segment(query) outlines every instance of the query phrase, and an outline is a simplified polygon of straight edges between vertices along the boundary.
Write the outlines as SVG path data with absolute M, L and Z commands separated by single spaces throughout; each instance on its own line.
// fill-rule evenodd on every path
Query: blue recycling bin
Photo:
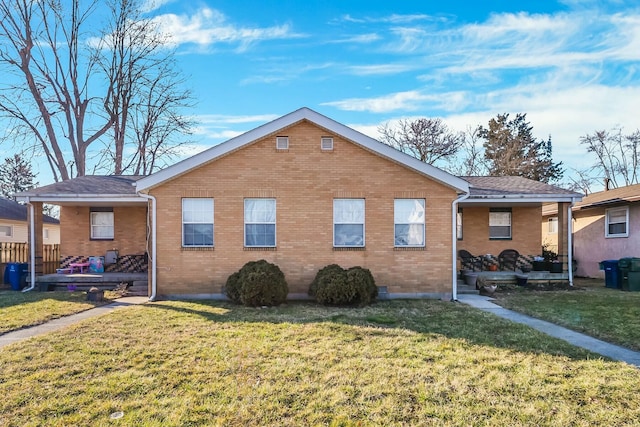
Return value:
M 8 263 L 5 268 L 4 277 L 4 282 L 10 284 L 12 289 L 17 291 L 21 290 L 23 283 L 23 277 L 25 276 L 28 269 L 28 263 Z
M 603 260 L 599 265 L 601 270 L 604 270 L 605 274 L 605 287 L 609 288 L 618 289 L 622 289 L 622 275 L 619 269 L 618 260 Z

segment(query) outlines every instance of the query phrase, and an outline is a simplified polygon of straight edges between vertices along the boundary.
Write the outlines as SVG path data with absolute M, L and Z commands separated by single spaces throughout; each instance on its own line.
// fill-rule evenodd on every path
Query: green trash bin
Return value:
M 640 258 L 634 257 L 628 257 L 624 258 L 621 258 L 618 263 L 618 267 L 621 273 L 621 288 L 625 291 L 640 291 Z

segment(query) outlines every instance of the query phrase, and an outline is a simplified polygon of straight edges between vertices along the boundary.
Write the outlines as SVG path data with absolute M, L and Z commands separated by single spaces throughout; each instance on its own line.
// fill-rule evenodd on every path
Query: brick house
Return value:
M 264 259 L 278 265 L 286 275 L 292 299 L 305 296 L 310 283 L 319 269 L 333 262 L 344 267 L 359 265 L 370 269 L 377 282 L 390 297 L 441 297 L 447 294 L 456 297 L 457 247 L 485 254 L 515 247 L 522 253 L 539 254 L 541 242 L 539 227 L 542 202 L 557 203 L 561 209 L 580 199 L 577 194 L 555 187 L 518 177 L 457 177 L 420 161 L 311 110 L 302 108 L 146 177 L 83 177 L 20 194 L 24 200 L 33 203 L 47 202 L 61 204 L 62 254 L 100 254 L 109 248 L 150 254 L 150 297 L 221 298 L 226 278 L 249 261 Z

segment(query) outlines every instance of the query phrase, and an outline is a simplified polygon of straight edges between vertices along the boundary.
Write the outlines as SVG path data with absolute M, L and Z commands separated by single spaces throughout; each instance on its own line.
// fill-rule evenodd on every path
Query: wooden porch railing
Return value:
M 0 242 L 0 275 L 3 274 L 7 263 L 17 262 L 20 263 L 28 263 L 30 255 L 28 243 L 22 243 Z M 43 247 L 43 273 L 48 274 L 55 273 L 57 268 L 60 266 L 60 244 L 45 244 Z

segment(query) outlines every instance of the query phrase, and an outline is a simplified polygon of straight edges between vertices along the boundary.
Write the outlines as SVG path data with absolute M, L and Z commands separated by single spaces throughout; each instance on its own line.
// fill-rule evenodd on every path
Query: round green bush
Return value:
M 355 267 L 345 270 L 338 265 L 332 264 L 321 269 L 317 274 L 310 286 L 309 294 L 314 297 L 317 302 L 327 305 L 367 305 L 374 301 L 377 296 L 377 288 L 371 272 L 367 269 L 360 267 Z
M 283 303 L 286 299 L 288 292 L 288 286 L 285 279 L 284 274 L 277 265 L 268 262 L 264 260 L 247 262 L 239 271 L 229 276 L 225 289 L 226 295 L 231 301 L 248 306 L 274 306 Z

